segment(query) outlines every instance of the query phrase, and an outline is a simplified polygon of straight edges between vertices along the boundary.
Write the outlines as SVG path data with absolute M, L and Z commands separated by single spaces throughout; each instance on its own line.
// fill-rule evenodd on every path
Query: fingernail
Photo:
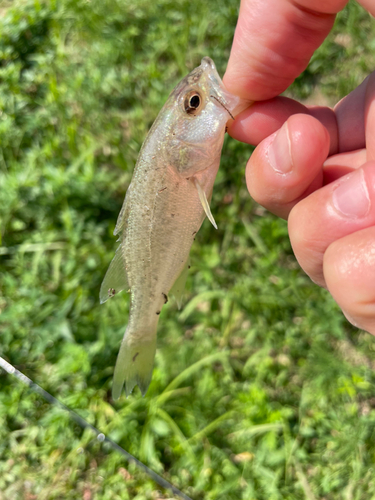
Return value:
M 286 174 L 292 170 L 293 164 L 291 152 L 291 144 L 287 122 L 286 121 L 276 134 L 273 140 L 269 145 L 267 152 L 269 162 L 273 169 L 277 172 L 282 174 Z
M 332 200 L 334 206 L 338 212 L 347 217 L 352 218 L 360 218 L 366 216 L 370 209 L 370 200 L 363 171 L 359 169 L 342 181 L 333 193 Z

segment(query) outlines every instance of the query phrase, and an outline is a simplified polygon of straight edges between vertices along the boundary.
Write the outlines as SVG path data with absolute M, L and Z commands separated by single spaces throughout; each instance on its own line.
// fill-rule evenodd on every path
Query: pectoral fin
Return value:
M 188 258 L 186 262 L 182 271 L 179 276 L 176 280 L 171 289 L 169 293 L 175 297 L 179 311 L 181 309 L 182 303 L 183 294 L 185 287 L 188 274 L 188 270 L 190 267 L 190 258 Z
M 211 212 L 209 204 L 204 190 L 196 177 L 192 177 L 191 179 L 197 189 L 200 201 L 205 212 L 207 217 L 215 228 L 216 230 L 217 228 L 218 230 L 217 225 Z

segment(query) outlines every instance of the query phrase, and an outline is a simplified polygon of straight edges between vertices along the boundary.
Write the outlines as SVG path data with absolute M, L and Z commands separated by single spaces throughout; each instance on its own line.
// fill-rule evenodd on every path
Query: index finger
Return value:
M 273 0 L 241 0 L 239 17 L 224 82 L 229 91 L 244 98 L 255 101 L 272 98 L 284 91 L 307 66 L 313 53 L 325 39 L 332 27 L 337 13 L 344 8 L 347 0 Z

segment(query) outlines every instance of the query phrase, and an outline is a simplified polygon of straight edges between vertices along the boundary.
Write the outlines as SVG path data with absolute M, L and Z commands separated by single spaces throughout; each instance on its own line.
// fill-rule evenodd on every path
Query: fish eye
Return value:
M 184 103 L 184 109 L 186 113 L 191 115 L 195 115 L 199 112 L 201 105 L 202 100 L 200 95 L 197 91 L 192 91 L 186 95 Z
M 190 107 L 197 109 L 199 107 L 200 103 L 200 97 L 198 95 L 194 95 L 190 98 L 189 103 Z

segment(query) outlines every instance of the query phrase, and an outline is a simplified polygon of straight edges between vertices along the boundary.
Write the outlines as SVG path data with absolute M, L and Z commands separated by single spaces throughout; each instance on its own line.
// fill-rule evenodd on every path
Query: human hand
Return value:
M 347 2 L 342 0 L 297 0 L 243 0 L 231 54 L 224 80 L 228 90 L 247 99 L 258 101 L 240 115 L 229 127 L 228 131 L 235 139 L 258 145 L 247 164 L 246 177 L 249 192 L 255 200 L 277 215 L 288 219 L 289 233 L 294 252 L 301 266 L 314 282 L 328 289 L 347 317 L 356 326 L 375 334 L 375 73 L 371 74 L 362 84 L 332 109 L 321 107 L 306 107 L 293 100 L 276 96 L 287 88 L 305 68 L 314 50 L 320 45 L 331 29 L 336 14 Z M 375 15 L 375 1 L 362 0 L 361 3 L 371 14 Z

